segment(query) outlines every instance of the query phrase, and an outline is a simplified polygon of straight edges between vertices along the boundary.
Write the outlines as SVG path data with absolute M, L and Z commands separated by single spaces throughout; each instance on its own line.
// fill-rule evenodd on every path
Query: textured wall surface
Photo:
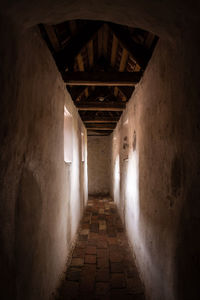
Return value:
M 22 230 L 21 221 L 15 221 L 15 214 L 20 206 L 19 195 L 23 202 L 30 190 L 24 187 L 30 182 L 37 199 L 46 199 L 37 203 L 43 217 L 34 214 L 31 218 L 40 224 L 41 235 L 37 236 L 35 225 L 31 227 L 33 243 L 41 245 L 35 255 L 44 259 L 32 265 L 32 270 L 41 267 L 40 276 L 35 280 L 36 272 L 32 271 L 28 284 L 36 286 L 32 292 L 43 296 L 36 299 L 48 299 L 50 293 L 57 282 L 57 276 L 63 268 L 66 247 L 62 247 L 67 233 L 65 229 L 65 209 L 63 199 L 75 191 L 75 182 L 73 190 L 67 179 L 71 169 L 62 167 L 60 144 L 62 140 L 59 129 L 62 125 L 63 101 L 57 94 L 66 95 L 62 84 L 58 91 L 56 67 L 51 60 L 50 66 L 47 53 L 34 35 L 26 30 L 39 23 L 56 23 L 77 18 L 94 19 L 111 21 L 149 30 L 161 37 L 158 46 L 140 84 L 138 85 L 126 112 L 129 116 L 129 128 L 119 125 L 115 133 L 116 146 L 113 157 L 113 165 L 116 171 L 113 183 L 116 201 L 126 224 L 129 238 L 134 248 L 139 268 L 146 290 L 147 299 L 156 300 L 178 300 L 199 299 L 199 274 L 200 270 L 199 249 L 200 222 L 199 213 L 200 179 L 199 136 L 200 130 L 199 71 L 200 67 L 199 50 L 200 43 L 198 34 L 200 1 L 193 1 L 165 0 L 161 1 L 133 0 L 100 1 L 95 0 L 85 1 L 38 0 L 34 1 L 18 0 L 2 0 L 0 13 L 4 13 L 6 23 L 0 24 L 1 36 L 0 56 L 1 60 L 1 161 L 1 200 L 0 204 L 1 240 L 0 256 L 3 260 L 0 268 L 2 276 L 1 283 L 7 292 L 11 291 L 16 271 L 14 267 L 15 257 L 23 257 L 13 250 L 18 240 L 15 228 Z M 123 152 L 119 155 L 118 149 L 125 142 L 124 135 L 128 137 L 129 152 Z M 22 33 L 20 38 L 8 24 L 10 18 L 14 23 L 14 28 L 20 27 Z M 31 207 L 36 207 L 31 195 L 30 199 Z M 24 207 L 24 214 L 27 215 L 30 208 Z M 39 86 L 32 86 L 37 79 Z M 17 220 L 24 218 L 19 214 Z M 18 184 L 21 180 L 23 188 Z M 31 63 L 25 63 L 29 58 Z
M 147 299 L 168 300 L 198 299 L 199 295 L 198 283 L 200 246 L 195 237 L 197 230 L 199 236 L 199 212 L 199 205 L 197 199 L 200 191 L 198 186 L 199 174 L 199 154 L 197 150 L 200 146 L 199 135 L 199 107 L 198 98 L 199 88 L 197 84 L 198 71 L 191 56 L 185 67 L 184 63 L 188 53 L 196 53 L 197 49 L 196 40 L 178 40 L 171 44 L 163 40 L 159 41 L 154 54 L 141 81 L 138 85 L 113 135 L 112 144 L 112 194 L 118 206 L 122 218 L 126 227 L 129 240 L 134 250 L 137 262 L 146 290 Z M 188 76 L 191 71 L 192 77 Z
M 80 128 L 84 132 L 84 127 L 73 104 L 49 51 L 36 28 L 21 34 L 14 33 L 12 26 L 8 28 L 9 24 L 3 24 L 2 30 L 8 34 L 0 34 L 5 37 L 1 49 L 0 68 L 4 75 L 1 81 L 1 95 L 0 138 L 1 142 L 0 151 L 0 239 L 1 299 L 5 300 L 10 299 L 48 299 L 55 289 L 64 270 L 67 256 L 74 238 L 87 197 L 87 174 L 86 163 L 81 163 L 81 153 L 80 149 L 81 137 Z M 64 104 L 73 116 L 73 162 L 67 165 L 64 161 L 63 140 L 63 128 Z
M 88 190 L 89 194 L 93 195 L 98 194 L 107 194 L 109 193 L 110 185 L 110 138 L 109 136 L 99 137 L 95 137 L 89 136 L 88 139 Z

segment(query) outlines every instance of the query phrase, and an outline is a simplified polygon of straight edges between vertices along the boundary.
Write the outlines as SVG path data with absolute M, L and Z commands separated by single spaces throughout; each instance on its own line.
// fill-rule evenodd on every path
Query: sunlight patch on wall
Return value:
M 126 180 L 125 197 L 126 201 L 125 210 L 125 214 L 126 226 L 129 237 L 132 244 L 133 244 L 133 229 L 134 231 L 134 239 L 137 238 L 135 235 L 139 235 L 138 228 L 140 210 L 139 201 L 139 156 L 136 150 L 133 152 L 129 153 L 129 158 L 128 162 Z
M 114 201 L 115 201 L 117 206 L 119 205 L 120 201 L 120 161 L 119 156 L 118 154 L 115 160 L 114 171 Z
M 72 153 L 73 136 L 72 123 L 72 116 L 67 109 L 65 105 L 64 108 L 64 161 L 67 163 L 71 163 L 73 158 Z
M 80 188 L 80 184 L 79 180 L 80 176 L 79 171 L 80 173 L 80 157 L 79 152 L 80 150 L 78 136 L 74 133 L 77 131 L 73 123 L 73 129 L 72 129 L 74 137 L 73 142 L 73 147 L 72 151 L 73 155 L 73 162 L 71 165 L 71 202 L 70 207 L 71 211 L 71 215 L 73 215 L 73 212 L 77 212 L 76 218 L 72 218 L 71 223 L 71 227 L 72 235 L 75 235 L 77 229 L 79 224 L 80 216 L 81 213 L 80 208 L 80 201 L 79 196 Z

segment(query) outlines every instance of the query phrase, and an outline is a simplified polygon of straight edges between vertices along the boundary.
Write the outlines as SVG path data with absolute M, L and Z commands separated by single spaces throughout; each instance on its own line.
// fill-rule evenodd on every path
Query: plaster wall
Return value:
M 199 103 L 198 99 L 199 89 L 197 85 L 198 70 L 195 65 L 193 59 L 198 48 L 195 39 L 189 38 L 184 41 L 178 38 L 176 42 L 170 44 L 164 40 L 160 39 L 150 62 L 141 81 L 135 91 L 113 134 L 112 141 L 112 174 L 111 178 L 112 186 L 112 195 L 117 205 L 126 228 L 130 244 L 132 246 L 141 277 L 145 285 L 147 299 L 168 300 L 199 299 L 198 281 L 199 275 L 199 260 L 200 246 L 195 237 L 199 229 L 199 201 L 197 200 L 199 192 L 199 154 L 197 150 L 199 146 Z
M 89 136 L 88 139 L 88 190 L 89 194 L 93 195 L 102 194 L 108 194 L 110 189 L 110 168 L 111 164 L 110 157 L 110 137 L 108 136 L 99 137 Z
M 0 85 L 1 89 L 0 132 L 1 143 L 0 148 L 0 246 L 0 298 L 4 300 L 13 299 L 49 299 L 57 286 L 64 270 L 68 255 L 76 233 L 83 210 L 87 200 L 87 148 L 85 152 L 85 162 L 81 162 L 81 131 L 85 133 L 85 148 L 87 134 L 59 73 L 51 55 L 40 35 L 36 27 L 20 33 L 6 20 L 1 19 L 1 47 L 0 64 L 1 74 Z M 73 143 L 72 147 L 73 159 L 68 165 L 64 161 L 63 138 L 64 104 L 73 117 Z
M 1 94 L 4 105 L 1 121 L 1 133 L 2 141 L 14 128 L 18 129 L 15 114 L 19 117 L 18 106 L 18 86 L 23 84 L 22 79 L 16 84 L 18 73 L 22 76 L 16 66 L 19 57 L 13 49 L 24 50 L 24 44 L 17 44 L 22 41 L 15 36 L 14 29 L 7 26 L 10 19 L 14 22 L 14 28 L 19 27 L 22 33 L 39 23 L 55 23 L 80 18 L 111 21 L 152 31 L 160 37 L 158 46 L 139 86 L 137 87 L 126 113 L 135 116 L 131 122 L 130 128 L 126 129 L 130 145 L 132 144 L 134 128 L 136 132 L 136 147 L 124 164 L 124 169 L 119 167 L 122 163 L 122 154 L 117 152 L 123 140 L 124 134 L 120 133 L 121 124 L 115 132 L 117 140 L 113 156 L 119 154 L 119 163 L 116 168 L 118 172 L 115 197 L 128 231 L 129 239 L 134 247 L 137 262 L 146 290 L 147 299 L 160 300 L 178 300 L 199 299 L 199 285 L 198 280 L 200 271 L 199 248 L 200 223 L 199 212 L 200 179 L 199 136 L 200 94 L 199 77 L 200 61 L 199 57 L 200 43 L 198 34 L 200 2 L 195 0 L 191 1 L 167 0 L 160 1 L 134 0 L 117 0 L 113 2 L 105 0 L 78 1 L 42 0 L 38 1 L 14 0 L 2 0 L 1 5 L 1 11 L 5 17 L 5 23 L 1 30 L 1 67 L 3 80 L 1 84 Z M 1 282 L 5 288 L 9 286 L 9 276 L 15 276 L 12 270 L 13 261 L 12 246 L 14 233 L 12 224 L 14 208 L 13 200 L 17 194 L 19 172 L 21 164 L 15 164 L 15 173 L 12 169 L 13 156 L 22 158 L 20 147 L 26 143 L 23 138 L 18 138 L 12 133 L 13 147 L 10 141 L 5 151 L 1 150 L 2 160 L 7 167 L 1 167 L 3 187 L 3 200 L 1 206 L 1 239 L 3 244 L 1 257 L 5 258 L 1 269 L 3 274 Z M 53 286 L 57 280 L 51 281 L 48 276 L 47 283 L 43 278 L 43 286 Z M 124 176 L 126 167 L 130 176 Z M 52 180 L 52 194 L 55 182 Z M 122 198 L 117 196 L 122 191 Z M 56 80 L 51 81 L 53 87 Z M 45 297 L 48 291 L 45 287 Z M 45 54 L 44 61 L 48 58 Z

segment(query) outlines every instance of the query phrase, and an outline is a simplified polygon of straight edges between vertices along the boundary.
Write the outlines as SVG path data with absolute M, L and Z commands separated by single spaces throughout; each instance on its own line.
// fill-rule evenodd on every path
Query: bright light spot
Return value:
M 124 126 L 128 124 L 128 118 L 124 121 L 123 126 Z
M 67 109 L 65 105 L 64 108 L 64 115 L 67 116 L 71 116 L 71 115 Z
M 134 240 L 132 239 L 136 239 L 139 238 L 139 232 L 138 228 L 139 224 L 139 215 L 140 211 L 139 202 L 139 160 L 137 151 L 135 151 L 129 154 L 129 158 L 127 170 L 126 181 L 125 197 L 126 199 L 126 208 L 125 215 L 127 231 L 131 242 L 133 245 Z
M 118 154 L 115 160 L 114 173 L 114 199 L 115 201 L 117 206 L 119 205 L 120 201 L 120 163 L 119 156 Z
M 72 116 L 68 111 L 66 107 L 64 105 L 64 161 L 67 163 L 72 162 L 72 154 L 73 136 L 73 131 Z

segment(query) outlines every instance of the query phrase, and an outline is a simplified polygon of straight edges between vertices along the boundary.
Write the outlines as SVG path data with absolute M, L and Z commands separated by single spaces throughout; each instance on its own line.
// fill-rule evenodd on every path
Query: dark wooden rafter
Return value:
M 105 58 L 107 55 L 108 40 L 108 27 L 106 23 L 104 23 L 103 28 L 104 26 L 103 35 L 103 54 Z
M 123 111 L 125 108 L 126 107 L 125 103 L 112 102 L 106 103 L 90 102 L 84 103 L 78 102 L 76 106 L 77 106 L 78 110 L 96 111 Z
M 94 72 L 100 68 L 105 69 L 107 72 L 116 73 L 117 71 L 112 64 L 112 66 L 111 66 L 108 61 L 104 58 L 104 59 L 99 61 L 98 64 L 94 65 L 92 71 Z M 133 87 L 131 86 L 127 87 L 129 86 L 124 87 L 122 86 L 118 86 L 114 88 L 114 91 L 112 91 L 113 95 L 115 95 L 116 98 L 119 90 L 119 93 L 121 93 L 122 99 L 122 101 L 128 101 L 132 93 L 127 93 L 126 88 L 133 89 Z M 115 89 L 116 89 L 117 93 L 114 93 Z M 125 64 L 123 64 L 124 66 L 125 69 Z M 142 73 L 140 73 L 141 75 L 142 77 Z M 112 88 L 114 87 L 109 87 Z M 117 74 L 119 74 L 118 72 Z M 112 54 L 111 55 L 112 57 Z M 121 67 L 122 69 L 122 66 Z
M 105 132 L 99 131 L 87 131 L 87 136 L 94 136 L 92 137 L 100 136 L 109 136 L 110 135 L 112 131 L 103 131 Z
M 77 33 L 77 29 L 76 22 L 75 20 L 71 20 L 70 22 L 69 20 L 69 26 L 71 33 L 73 36 Z
M 128 52 L 140 66 L 144 71 L 151 54 L 151 52 L 143 46 L 133 41 L 130 36 L 126 29 L 124 29 L 121 25 L 117 25 L 112 23 L 108 23 L 109 28 L 110 28 L 115 36 L 116 36 L 123 47 L 123 48 L 127 50 Z
M 64 71 L 67 67 L 71 68 L 73 66 L 75 57 L 80 53 L 83 48 L 87 45 L 89 41 L 93 39 L 94 36 L 98 31 L 102 25 L 102 23 L 100 22 L 88 22 L 88 24 L 83 27 L 81 31 L 80 31 L 72 37 L 69 44 L 63 49 L 57 53 L 56 52 L 55 58 L 58 66 L 61 71 Z
M 47 25 L 43 25 L 45 30 L 46 30 L 46 32 L 51 43 L 56 52 L 58 52 L 60 48 L 60 45 L 57 37 L 53 26 Z
M 54 58 L 55 60 L 55 56 L 56 48 L 54 48 L 54 44 L 50 38 L 50 36 L 49 36 L 45 27 L 45 25 L 41 24 L 38 25 L 38 26 L 42 36 L 46 43 Z M 52 29 L 53 31 L 53 28 Z
M 103 86 L 96 86 L 94 92 L 93 90 L 91 94 L 83 101 L 91 102 L 89 101 L 95 102 L 93 101 L 102 102 L 110 102 L 108 101 L 115 102 L 121 102 L 121 99 L 114 96 L 111 89 L 109 87 Z
M 80 71 L 83 72 L 85 70 L 83 58 L 81 54 L 82 53 L 79 53 L 76 58 L 78 66 Z M 87 86 L 84 90 L 84 93 L 86 97 L 87 98 L 89 94 L 88 92 L 88 88 Z
M 74 20 L 51 26 L 40 24 L 39 26 L 42 34 L 52 54 L 69 92 L 72 98 L 87 129 L 88 135 L 95 136 L 107 136 L 112 132 L 118 122 L 127 102 L 133 93 L 135 86 L 140 80 L 147 64 L 151 56 L 158 39 L 155 35 L 139 29 L 101 21 Z
M 79 71 L 85 71 L 84 60 L 82 56 L 81 51 L 76 57 L 77 64 L 79 69 Z M 72 36 L 75 36 L 77 32 L 77 26 L 76 21 L 73 20 L 69 22 L 69 26 Z M 76 98 L 76 101 L 79 101 L 82 95 L 85 94 L 86 99 L 87 98 L 89 94 L 88 91 L 88 87 L 85 87 L 84 90 L 78 98 Z
M 111 66 L 114 67 L 116 59 L 117 49 L 118 45 L 118 41 L 115 35 L 113 35 L 112 47 L 111 54 Z
M 120 72 L 123 72 L 125 70 L 127 62 L 128 56 L 128 52 L 127 50 L 123 48 L 121 58 L 119 69 Z M 117 96 L 118 92 L 118 87 L 115 87 L 114 90 L 114 95 Z M 125 101 L 126 101 L 126 97 L 123 97 L 122 100 Z
M 69 89 L 69 91 L 72 97 L 72 98 L 76 103 L 76 101 L 80 101 L 81 97 L 85 94 L 85 90 L 89 87 L 85 86 L 78 86 L 72 87 L 68 86 L 67 89 Z
M 98 129 L 104 129 L 105 131 L 105 128 L 114 129 L 116 126 L 116 124 L 112 123 L 87 123 L 86 126 L 87 129 L 95 128 Z
M 134 88 L 132 87 L 126 87 L 128 86 L 124 87 L 126 86 L 122 87 L 123 86 L 119 87 L 118 86 L 119 92 L 121 92 L 124 97 L 126 97 L 126 98 L 128 101 L 131 96 L 134 90 Z
M 116 128 L 115 127 L 107 126 L 103 128 L 98 127 L 95 126 L 91 127 L 87 128 L 89 127 L 85 127 L 89 130 L 93 130 L 104 131 L 110 130 L 112 131 Z
M 95 129 L 87 129 L 88 133 L 93 134 L 105 135 L 103 134 L 108 135 L 114 130 L 112 129 L 103 129 L 101 130 L 97 129 L 93 128 Z
M 85 124 L 88 123 L 88 124 L 95 123 L 117 123 L 120 118 L 121 114 L 121 112 L 119 111 L 113 111 L 115 112 L 107 111 L 108 112 L 102 111 L 80 111 L 80 114 L 82 119 Z
M 88 44 L 87 46 L 88 48 L 88 54 L 89 66 L 91 69 L 94 63 L 94 57 L 93 44 L 93 40 L 91 39 Z
M 87 98 L 89 94 L 88 91 L 88 87 L 86 86 L 82 93 L 81 92 L 81 96 L 80 94 L 79 97 L 74 100 L 76 101 L 80 101 L 81 99 L 81 97 L 84 93 L 86 97 Z
M 66 72 L 62 74 L 62 75 L 64 82 L 68 85 L 78 85 L 97 86 L 134 86 L 138 83 L 141 78 L 142 74 L 141 72 L 118 72 L 120 73 L 114 72 L 110 73 L 106 72 Z
M 111 119 L 113 118 L 101 119 L 103 118 L 99 119 L 93 119 L 89 120 L 82 118 L 82 119 L 85 124 L 98 123 L 118 123 L 116 122 L 120 119 L 118 118 L 116 118 L 116 120 Z

